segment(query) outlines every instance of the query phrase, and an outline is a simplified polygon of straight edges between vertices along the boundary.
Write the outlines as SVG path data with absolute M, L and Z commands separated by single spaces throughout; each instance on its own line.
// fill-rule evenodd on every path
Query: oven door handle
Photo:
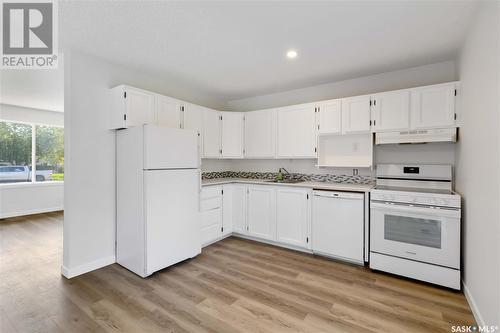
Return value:
M 460 218 L 460 209 L 444 209 L 418 206 L 414 205 L 378 202 L 370 201 L 370 209 L 375 209 L 387 212 L 399 212 L 417 214 L 421 214 L 434 216 L 456 218 Z

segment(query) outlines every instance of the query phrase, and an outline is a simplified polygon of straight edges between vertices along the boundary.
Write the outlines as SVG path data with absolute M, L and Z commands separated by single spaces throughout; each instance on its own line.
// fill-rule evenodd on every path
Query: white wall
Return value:
M 202 169 L 204 172 L 215 171 L 241 171 L 270 172 L 277 171 L 281 166 L 290 172 L 294 172 L 312 174 L 343 174 L 348 175 L 352 174 L 352 169 L 348 168 L 316 168 L 317 159 L 303 159 L 299 160 L 283 159 L 248 159 L 238 160 L 216 159 L 202 159 Z M 390 163 L 441 164 L 455 164 L 455 150 L 456 144 L 452 143 L 430 143 L 428 144 L 402 145 L 385 145 L 375 146 L 374 164 Z M 360 168 L 358 174 L 368 176 L 372 174 L 372 170 L 367 168 Z
M 457 80 L 455 64 L 453 60 L 444 62 L 373 75 L 294 90 L 230 101 L 227 104 L 227 110 L 236 111 L 247 111 L 318 101 L 393 90 L 452 81 Z
M 63 209 L 63 201 L 64 183 L 61 182 L 33 183 L 14 184 L 0 184 L 0 218 L 5 218 L 47 212 L 61 210 Z M 29 108 L 14 105 L 0 104 L 0 120 L 5 120 L 19 122 L 24 122 L 45 125 L 64 126 L 64 114 L 61 112 Z
M 0 184 L 0 219 L 5 218 L 55 211 L 63 210 L 64 183 L 60 182 L 43 182 L 41 183 L 5 184 Z
M 500 122 L 499 114 L 500 34 L 499 18 L 500 14 L 500 3 L 490 2 L 481 5 L 474 23 L 470 30 L 460 54 L 459 69 L 463 97 L 461 139 L 458 144 L 457 149 L 456 190 L 462 194 L 464 207 L 463 214 L 463 261 L 465 291 L 479 324 L 500 325 L 500 189 L 499 138 Z
M 115 136 L 114 131 L 108 130 L 108 90 L 122 83 L 212 107 L 220 106 L 217 102 L 202 94 L 195 91 L 184 91 L 175 82 L 141 71 L 136 71 L 90 56 L 66 50 L 65 55 L 65 201 L 63 274 L 69 277 L 115 262 Z
M 369 76 L 284 92 L 232 101 L 228 101 L 228 109 L 235 111 L 243 111 L 268 108 L 351 96 L 439 83 L 457 80 L 455 61 L 447 61 L 439 63 Z M 374 150 L 375 154 L 374 164 L 387 163 L 455 164 L 455 144 L 441 143 L 433 143 L 418 145 L 390 145 L 376 146 Z M 205 171 L 238 170 L 243 171 L 275 171 L 282 166 L 291 172 L 316 173 L 352 174 L 352 169 L 319 169 L 315 167 L 317 160 L 248 160 L 240 161 L 203 160 L 201 168 Z M 368 169 L 360 169 L 359 173 L 366 176 L 372 172 Z
M 20 106 L 5 104 L 0 104 L 0 120 L 7 120 L 12 121 L 33 123 L 38 124 L 45 125 L 64 126 L 64 115 L 62 112 L 29 108 Z

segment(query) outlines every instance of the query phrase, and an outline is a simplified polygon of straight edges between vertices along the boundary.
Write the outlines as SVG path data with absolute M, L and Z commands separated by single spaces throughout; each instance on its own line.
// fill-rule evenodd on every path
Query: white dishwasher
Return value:
M 359 264 L 364 264 L 364 193 L 328 191 L 313 191 L 312 214 L 312 246 L 313 252 L 318 254 L 336 258 Z

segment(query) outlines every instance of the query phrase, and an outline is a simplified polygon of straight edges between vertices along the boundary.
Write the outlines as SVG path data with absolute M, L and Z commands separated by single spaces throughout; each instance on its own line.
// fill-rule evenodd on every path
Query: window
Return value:
M 49 181 L 60 181 L 64 179 L 64 129 L 60 127 L 16 123 L 12 122 L 0 121 L 0 183 L 34 182 Z M 32 177 L 33 171 L 33 165 L 35 165 L 34 171 L 35 177 Z
M 36 126 L 36 181 L 55 180 L 64 180 L 64 128 L 47 126 Z

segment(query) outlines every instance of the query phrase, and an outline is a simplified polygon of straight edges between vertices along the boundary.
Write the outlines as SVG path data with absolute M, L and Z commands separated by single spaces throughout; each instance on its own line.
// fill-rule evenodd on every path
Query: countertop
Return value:
M 358 192 L 368 192 L 376 185 L 372 184 L 356 184 L 344 183 L 324 182 L 306 181 L 298 183 L 276 183 L 272 182 L 268 179 L 235 178 L 217 178 L 215 179 L 206 179 L 202 180 L 202 186 L 219 185 L 234 183 L 252 184 L 261 185 L 283 186 L 307 188 L 310 188 L 318 190 L 330 190 Z

